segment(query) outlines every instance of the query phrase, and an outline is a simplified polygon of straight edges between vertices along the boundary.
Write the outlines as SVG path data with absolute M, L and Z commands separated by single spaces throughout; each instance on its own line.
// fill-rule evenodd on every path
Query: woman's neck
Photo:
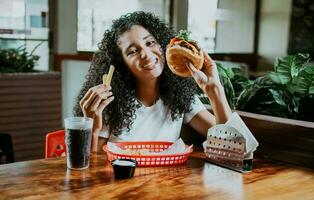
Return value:
M 159 97 L 159 93 L 158 88 L 157 79 L 154 80 L 146 82 L 138 82 L 138 89 L 137 93 L 138 99 L 140 102 L 146 106 L 150 106 L 154 104 L 157 100 Z

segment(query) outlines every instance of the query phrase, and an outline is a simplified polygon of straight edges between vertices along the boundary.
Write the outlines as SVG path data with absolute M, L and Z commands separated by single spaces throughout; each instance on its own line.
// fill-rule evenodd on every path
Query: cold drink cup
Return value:
M 89 167 L 90 149 L 91 145 L 92 133 L 93 119 L 89 118 L 81 117 L 70 117 L 65 119 L 65 126 L 66 132 L 65 137 L 66 149 L 67 167 L 71 169 L 82 170 L 80 169 L 85 169 Z

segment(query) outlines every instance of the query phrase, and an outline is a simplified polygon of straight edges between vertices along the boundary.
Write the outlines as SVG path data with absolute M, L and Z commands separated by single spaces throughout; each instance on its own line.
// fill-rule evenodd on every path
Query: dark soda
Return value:
M 72 169 L 84 169 L 89 167 L 89 163 L 90 151 L 92 132 L 91 134 L 91 129 L 66 129 L 66 136 L 65 140 L 67 148 L 67 157 L 68 167 Z

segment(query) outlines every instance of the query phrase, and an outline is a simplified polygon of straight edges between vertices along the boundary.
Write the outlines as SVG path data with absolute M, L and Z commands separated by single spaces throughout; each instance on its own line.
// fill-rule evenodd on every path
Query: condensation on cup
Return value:
M 69 117 L 64 120 L 65 122 L 65 126 L 66 132 L 65 137 L 66 149 L 67 167 L 70 169 L 80 170 L 85 169 L 89 167 L 90 153 L 92 134 L 93 119 L 84 117 Z

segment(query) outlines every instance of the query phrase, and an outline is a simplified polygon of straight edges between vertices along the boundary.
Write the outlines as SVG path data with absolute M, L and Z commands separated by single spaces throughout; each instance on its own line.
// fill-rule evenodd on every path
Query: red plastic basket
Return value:
M 180 154 L 162 155 L 135 155 L 117 154 L 112 152 L 108 150 L 107 145 L 104 145 L 103 150 L 108 153 L 107 154 L 109 161 L 110 161 L 123 158 L 124 159 L 134 159 L 138 162 L 138 166 L 162 166 L 177 165 L 182 164 L 186 162 L 190 153 L 194 150 L 192 150 L 192 147 L 189 152 L 184 153 Z M 170 142 L 150 141 L 144 141 L 146 142 L 120 142 L 114 143 L 118 146 L 123 149 L 137 150 L 142 149 L 146 149 L 152 152 L 159 152 L 164 150 L 168 148 L 174 143 Z

